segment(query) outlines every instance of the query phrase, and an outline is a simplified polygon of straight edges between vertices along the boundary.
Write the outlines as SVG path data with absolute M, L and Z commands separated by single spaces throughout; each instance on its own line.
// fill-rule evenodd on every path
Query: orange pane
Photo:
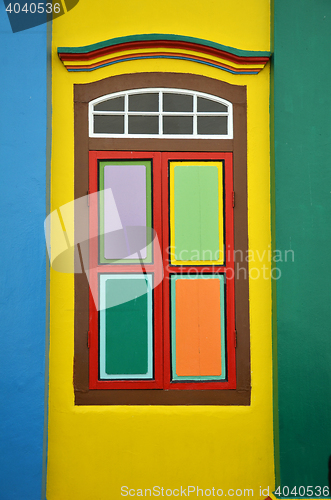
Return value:
M 221 376 L 221 321 L 220 298 L 220 281 L 216 279 L 176 279 L 176 375 L 181 376 Z

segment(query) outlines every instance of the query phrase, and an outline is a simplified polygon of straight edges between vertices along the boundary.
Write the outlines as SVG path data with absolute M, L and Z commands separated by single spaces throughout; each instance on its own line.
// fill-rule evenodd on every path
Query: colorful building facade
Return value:
M 3 248 L 4 387 L 4 498 L 90 499 L 130 496 L 211 496 L 250 496 L 263 499 L 277 491 L 282 498 L 328 496 L 328 458 L 331 452 L 328 397 L 330 386 L 328 322 L 329 226 L 328 121 L 330 72 L 323 58 L 329 47 L 330 5 L 324 0 L 319 4 L 254 1 L 220 2 L 115 3 L 84 0 L 49 24 L 12 34 L 4 7 L 1 16 L 6 72 L 3 139 L 5 160 L 4 181 L 16 189 L 4 191 L 4 224 L 7 244 Z M 127 220 L 151 229 L 151 246 L 137 258 L 133 248 L 121 259 L 113 253 L 114 239 L 107 243 L 107 228 L 115 221 L 106 218 L 111 197 L 97 198 L 97 193 L 108 185 L 132 207 Z M 111 316 L 104 312 L 112 297 L 133 293 L 136 309 L 119 309 Z M 116 356 L 107 350 L 108 326 L 116 323 L 121 336 L 129 334 L 127 343 L 113 336 Z M 47 267 L 43 224 L 47 214 L 53 214 L 49 224 L 52 266 Z M 8 256 L 15 256 L 14 280 L 9 278 Z M 212 249 L 208 259 L 201 252 Z

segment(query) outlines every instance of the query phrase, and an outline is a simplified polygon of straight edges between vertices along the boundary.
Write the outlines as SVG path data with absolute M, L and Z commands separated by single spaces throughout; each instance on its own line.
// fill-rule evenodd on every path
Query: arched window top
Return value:
M 89 103 L 89 137 L 100 137 L 187 138 L 229 139 L 233 138 L 233 111 L 232 104 L 226 100 L 209 94 L 182 89 L 166 88 L 145 88 L 110 94 L 95 99 Z

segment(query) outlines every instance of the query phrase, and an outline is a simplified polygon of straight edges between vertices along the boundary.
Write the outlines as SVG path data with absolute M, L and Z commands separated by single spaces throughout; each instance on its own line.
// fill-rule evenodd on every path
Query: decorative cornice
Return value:
M 271 56 L 271 52 L 253 51 L 247 51 L 226 46 L 207 40 L 179 35 L 167 34 L 144 34 L 116 38 L 83 47 L 58 47 L 58 53 L 59 57 L 68 71 L 91 71 L 114 64 L 131 60 L 152 59 L 173 59 L 186 60 L 210 66 L 235 74 L 257 74 L 264 68 Z

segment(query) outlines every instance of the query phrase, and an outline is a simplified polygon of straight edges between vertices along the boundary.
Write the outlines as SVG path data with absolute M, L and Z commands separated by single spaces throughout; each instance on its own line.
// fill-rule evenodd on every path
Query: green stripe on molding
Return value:
M 102 42 L 80 47 L 58 47 L 58 53 L 79 53 L 84 54 L 107 47 L 133 42 L 158 41 L 175 41 L 191 43 L 198 45 L 202 45 L 233 54 L 233 55 L 241 57 L 270 57 L 271 53 L 267 51 L 249 51 L 235 48 L 216 43 L 208 40 L 180 35 L 168 34 L 140 34 L 138 35 L 133 35 L 122 37 L 113 38 Z

